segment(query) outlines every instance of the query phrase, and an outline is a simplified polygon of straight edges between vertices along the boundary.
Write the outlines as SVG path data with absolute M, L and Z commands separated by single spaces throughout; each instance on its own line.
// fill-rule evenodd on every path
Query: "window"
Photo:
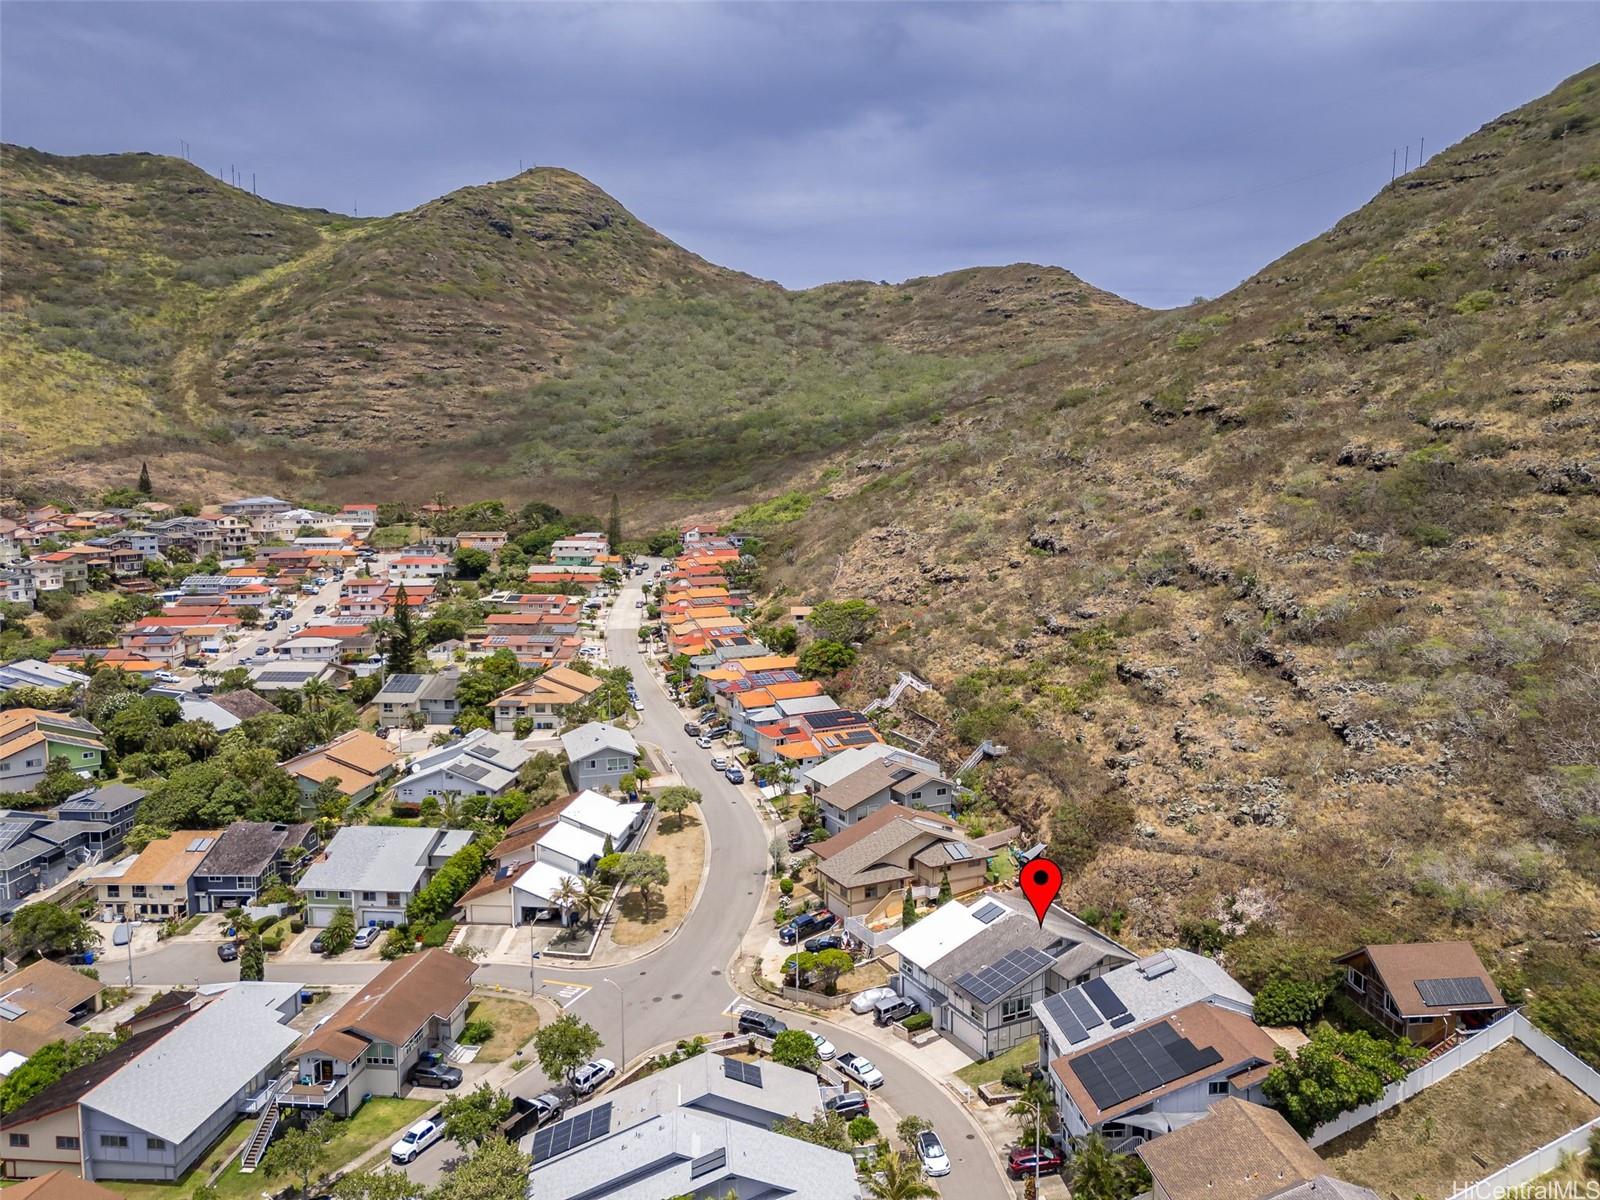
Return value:
M 80 1148 L 80 1142 L 78 1137 L 72 1136 L 64 1136 L 58 1135 L 55 1139 L 56 1149 L 66 1151 L 78 1151 Z
M 377 897 L 377 893 L 370 891 L 364 891 L 362 894 L 362 898 L 363 902 L 371 903 L 376 901 Z
M 1230 1084 L 1225 1080 L 1221 1081 L 1210 1081 L 1208 1084 L 1208 1096 L 1225 1096 L 1229 1094 L 1230 1090 Z
M 1355 993 L 1365 993 L 1365 978 L 1354 966 L 1346 968 L 1346 983 Z
M 30 1138 L 29 1134 L 19 1133 L 11 1133 L 8 1137 L 8 1145 L 14 1148 L 25 1148 L 29 1146 Z
M 1024 996 L 1010 998 L 1003 1001 L 1001 1007 L 1001 1015 L 1002 1023 L 1009 1023 L 1028 1018 L 1031 1014 L 1031 997 Z
M 129 1145 L 129 1139 L 126 1135 L 100 1134 L 100 1146 L 104 1149 L 127 1149 Z
M 166 1149 L 167 1145 L 166 1140 L 156 1137 L 146 1137 L 146 1143 L 147 1149 L 153 1151 L 160 1151 Z
M 106 892 L 108 898 L 116 898 L 120 897 L 120 885 L 107 885 Z

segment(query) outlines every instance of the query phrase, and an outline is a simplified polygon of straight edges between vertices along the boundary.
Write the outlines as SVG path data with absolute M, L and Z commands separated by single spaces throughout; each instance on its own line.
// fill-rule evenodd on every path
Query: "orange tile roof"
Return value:
M 207 838 L 214 842 L 222 831 L 210 830 L 185 830 L 149 843 L 126 872 L 119 876 L 96 876 L 90 880 L 94 883 L 139 884 L 183 886 L 199 866 L 209 848 L 189 850 Z

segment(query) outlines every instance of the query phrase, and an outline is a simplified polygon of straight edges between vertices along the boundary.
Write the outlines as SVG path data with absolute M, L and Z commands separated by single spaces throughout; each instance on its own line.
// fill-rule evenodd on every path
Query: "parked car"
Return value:
M 860 1055 L 846 1052 L 839 1054 L 835 1061 L 836 1067 L 844 1074 L 866 1088 L 873 1089 L 881 1086 L 885 1082 L 882 1074 L 871 1061 Z
M 566 1102 L 554 1093 L 547 1092 L 533 1098 L 512 1096 L 513 1113 L 501 1124 L 501 1132 L 508 1140 L 516 1141 L 542 1126 L 560 1118 L 564 1111 Z
M 233 962 L 239 958 L 239 952 L 236 943 L 229 941 L 218 944 L 217 955 L 222 962 Z
M 443 1133 L 442 1126 L 431 1120 L 424 1119 L 413 1124 L 391 1148 L 391 1158 L 393 1162 L 403 1165 L 408 1164 L 430 1146 L 441 1138 Z
M 815 1031 L 808 1031 L 808 1035 L 813 1042 L 817 1049 L 818 1057 L 823 1061 L 830 1061 L 836 1056 L 837 1050 L 827 1038 Z
M 824 1101 L 824 1107 L 830 1111 L 838 1113 L 847 1120 L 860 1116 L 869 1115 L 870 1106 L 867 1094 L 863 1092 L 847 1091 L 832 1097 Z
M 812 953 L 818 953 L 825 950 L 842 949 L 844 944 L 842 936 L 838 934 L 827 934 L 808 939 L 803 946 L 805 950 Z
M 1060 1171 L 1064 1164 L 1061 1154 L 1049 1147 L 1038 1150 L 1018 1146 L 1010 1149 L 1007 1157 L 1006 1172 L 1013 1179 L 1021 1179 L 1036 1172 L 1040 1174 L 1052 1174 Z
M 154 673 L 154 677 L 157 681 L 170 684 L 180 682 L 179 676 L 169 671 L 158 671 Z
M 724 773 L 726 779 L 731 783 L 737 785 L 742 784 L 745 780 L 745 775 L 742 769 L 738 765 L 728 766 Z
M 463 1079 L 463 1072 L 457 1067 L 440 1064 L 419 1064 L 410 1071 L 408 1078 L 411 1085 L 437 1088 L 452 1089 L 460 1085 Z
M 642 599 L 635 602 L 635 609 L 642 609 L 645 607 L 645 603 Z
M 696 743 L 699 748 L 704 749 L 710 749 L 713 744 L 712 739 L 702 734 L 697 737 Z
M 356 932 L 353 942 L 353 946 L 358 949 L 363 949 L 371 945 L 377 940 L 380 930 L 375 926 L 368 925 L 361 928 Z
M 314 606 L 313 611 L 314 614 L 322 614 L 326 612 L 327 605 L 318 605 Z
M 786 1024 L 769 1014 L 753 1009 L 746 1009 L 739 1015 L 738 1032 L 742 1034 L 753 1034 L 769 1038 L 775 1038 L 787 1029 Z
M 701 727 L 697 724 L 693 722 L 686 722 L 683 727 L 685 734 L 691 737 L 698 738 L 702 737 Z
M 633 700 L 632 705 L 633 709 L 638 712 L 644 712 L 644 707 L 643 702 L 636 697 Z
M 802 829 L 791 834 L 788 839 L 788 847 L 791 852 L 797 852 L 806 848 L 810 843 L 810 835 L 809 831 Z
M 879 1000 L 897 995 L 892 987 L 878 987 L 865 990 L 855 995 L 850 1002 L 850 1007 L 853 1012 L 863 1015 L 873 1011 Z
M 617 1068 L 609 1059 L 595 1059 L 578 1068 L 572 1076 L 572 1087 L 576 1096 L 587 1096 L 616 1074 Z
M 951 1170 L 951 1161 L 937 1134 L 931 1130 L 923 1130 L 916 1137 L 916 1148 L 924 1173 L 930 1177 L 939 1177 L 949 1174 Z
M 313 954 L 322 954 L 325 949 L 324 935 L 320 932 L 314 936 L 310 949 Z
M 915 1000 L 896 996 L 897 997 L 880 999 L 874 1007 L 874 1021 L 876 1025 L 886 1026 L 910 1016 L 920 1010 Z
M 288 633 L 298 633 L 304 629 L 304 625 L 301 623 L 293 623 L 288 628 Z
M 729 727 L 724 725 L 711 728 L 707 730 L 707 735 L 714 739 L 721 738 L 727 735 L 730 731 Z
M 274 630 L 278 627 L 278 623 L 276 619 L 267 621 L 263 624 L 262 628 L 269 631 Z
M 726 771 L 730 765 L 729 760 L 725 755 L 717 754 L 712 757 L 710 761 L 713 769 L 720 771 Z
M 836 918 L 830 910 L 824 909 L 800 914 L 779 930 L 780 942 L 784 944 L 794 944 L 800 940 L 832 928 L 836 923 Z
M 270 653 L 270 647 L 263 645 L 256 648 L 255 653 L 256 656 L 264 656 Z

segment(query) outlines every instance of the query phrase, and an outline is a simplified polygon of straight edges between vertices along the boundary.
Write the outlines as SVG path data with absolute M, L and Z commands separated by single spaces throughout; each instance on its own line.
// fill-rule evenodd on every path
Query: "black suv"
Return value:
M 683 727 L 685 734 L 691 737 L 697 738 L 701 736 L 701 727 L 697 724 L 693 722 L 686 722 Z
M 752 1009 L 747 1009 L 740 1014 L 737 1031 L 742 1034 L 754 1034 L 769 1038 L 776 1038 L 778 1034 L 787 1031 L 787 1026 L 776 1018 L 768 1014 Z
M 866 1093 L 847 1091 L 825 1101 L 825 1108 L 840 1115 L 848 1120 L 858 1116 L 866 1116 L 869 1112 L 869 1102 Z
M 827 950 L 842 949 L 844 944 L 842 935 L 837 934 L 824 934 L 807 940 L 804 944 L 804 949 L 811 953 L 817 953 Z

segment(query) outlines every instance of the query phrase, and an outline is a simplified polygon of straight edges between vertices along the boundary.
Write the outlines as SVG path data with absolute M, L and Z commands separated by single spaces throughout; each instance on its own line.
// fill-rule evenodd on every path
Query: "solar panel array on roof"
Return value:
M 1487 1005 L 1493 1002 L 1482 980 L 1474 977 L 1455 977 L 1417 980 L 1415 986 L 1424 1003 L 1431 1006 Z
M 903 782 L 917 773 L 914 769 L 902 767 L 894 771 L 891 776 L 891 781 L 895 783 Z
M 763 1088 L 761 1069 L 759 1064 L 747 1062 L 729 1057 L 723 1059 L 724 1072 L 727 1078 L 758 1088 Z
M 1062 1030 L 1070 1044 L 1076 1045 L 1088 1040 L 1088 1033 L 1072 1011 L 1063 993 L 1048 998 L 1039 1006 Z
M 209 849 L 214 843 L 216 839 L 209 837 L 199 837 L 192 840 L 186 848 L 186 852 L 203 852 Z
M 473 763 L 462 763 L 453 768 L 454 772 L 471 780 L 476 781 L 481 779 L 488 774 L 488 767 Z
M 876 737 L 870 731 L 860 730 L 841 735 L 839 739 L 840 743 L 849 746 L 861 745 L 876 742 Z
M 1064 994 L 1068 1006 L 1071 1012 L 1086 1029 L 1092 1029 L 1105 1023 L 1103 1017 L 1084 993 L 1081 987 L 1075 987 Z
M 408 694 L 416 691 L 421 687 L 424 679 L 423 675 L 413 674 L 401 674 L 391 676 L 382 690 L 396 694 Z
M 988 924 L 995 920 L 1006 911 L 1005 907 L 992 901 L 988 901 L 974 910 L 972 914 L 981 923 Z
M 613 1105 L 605 1103 L 588 1112 L 580 1114 L 539 1131 L 535 1136 L 532 1148 L 532 1157 L 535 1162 L 543 1162 L 555 1156 L 609 1134 Z
M 260 673 L 256 678 L 258 683 L 286 683 L 303 681 L 316 671 L 310 668 L 299 670 L 269 671 Z
M 492 748 L 480 744 L 470 748 L 466 753 L 471 756 L 488 761 L 494 761 L 496 756 L 496 751 Z
M 950 842 L 945 845 L 946 851 L 951 859 L 957 861 L 965 861 L 971 858 L 971 852 L 965 844 L 957 842 Z
M 1108 1019 L 1123 1015 L 1129 1011 L 1103 978 L 1094 978 L 1081 985 L 1084 992 L 1094 1004 L 1097 1009 Z
M 1176 1031 L 1168 1021 L 1140 1030 L 1083 1053 L 1068 1063 L 1096 1106 L 1103 1112 L 1220 1063 L 1221 1055 L 1213 1048 L 1199 1048 Z
M 956 985 L 970 994 L 982 1005 L 990 1004 L 1051 965 L 1052 960 L 1040 950 L 1031 947 L 1012 951 L 997 962 L 974 972 L 967 972 L 955 981 Z

